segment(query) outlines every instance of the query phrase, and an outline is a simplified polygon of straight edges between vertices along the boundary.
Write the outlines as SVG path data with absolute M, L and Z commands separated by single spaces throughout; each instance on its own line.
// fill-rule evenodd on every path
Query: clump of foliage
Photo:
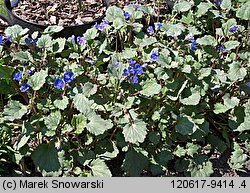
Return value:
M 81 37 L 53 38 L 53 34 L 59 32 L 63 27 L 50 26 L 41 35 L 35 32 L 30 37 L 28 30 L 16 25 L 8 28 L 0 43 L 0 91 L 5 97 L 5 102 L 0 119 L 0 129 L 10 130 L 14 141 L 12 155 L 13 162 L 21 166 L 16 172 L 25 175 L 34 175 L 38 173 L 44 176 L 109 176 L 116 175 L 113 169 L 116 160 L 122 159 L 121 168 L 124 176 L 140 176 L 146 174 L 153 176 L 165 175 L 168 170 L 188 176 L 210 176 L 214 173 L 211 157 L 215 153 L 221 155 L 225 152 L 230 151 L 228 163 L 231 168 L 237 171 L 243 171 L 245 161 L 249 159 L 250 141 L 250 104 L 249 19 L 250 2 L 243 0 L 223 0 L 219 2 L 197 0 L 189 1 L 180 0 L 175 5 L 171 14 L 161 17 L 154 17 L 154 9 L 145 5 L 128 5 L 123 10 L 114 6 L 109 7 L 104 20 L 86 31 Z

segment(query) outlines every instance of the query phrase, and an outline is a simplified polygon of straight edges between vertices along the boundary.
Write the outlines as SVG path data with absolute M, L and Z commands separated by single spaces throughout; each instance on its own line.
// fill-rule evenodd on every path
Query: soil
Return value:
M 78 5 L 78 0 L 63 0 L 65 1 L 57 0 L 50 1 L 48 0 L 20 0 L 17 6 L 13 8 L 13 12 L 17 15 L 25 20 L 36 23 L 44 25 L 56 25 L 65 26 L 78 25 L 86 23 L 92 22 L 101 17 L 104 13 L 106 9 L 106 5 L 103 4 L 102 0 L 82 0 L 82 7 L 81 11 Z
M 86 23 L 92 22 L 103 16 L 106 8 L 105 0 L 82 0 L 82 8 L 80 11 L 78 4 L 78 0 L 63 0 L 65 1 L 57 0 L 50 1 L 48 0 L 20 0 L 17 6 L 13 8 L 13 12 L 21 18 L 30 22 L 37 23 L 43 25 L 54 25 L 65 26 L 80 25 Z M 109 0 L 109 5 L 115 5 L 122 8 L 129 4 L 144 4 L 153 5 L 155 11 L 155 15 L 166 14 L 169 9 L 166 1 L 163 1 L 159 4 L 154 4 L 154 0 Z

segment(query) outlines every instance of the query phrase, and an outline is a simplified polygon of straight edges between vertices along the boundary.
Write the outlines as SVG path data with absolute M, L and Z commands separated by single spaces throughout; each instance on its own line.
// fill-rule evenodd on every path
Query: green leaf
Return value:
M 85 33 L 84 36 L 86 39 L 87 40 L 92 40 L 96 38 L 97 36 L 97 32 L 98 32 L 96 28 L 92 28 L 88 29 Z
M 93 101 L 91 101 L 87 98 L 86 98 L 84 94 L 76 94 L 73 100 L 73 101 L 75 108 L 86 116 L 92 112 L 91 107 L 93 103 Z
M 131 49 L 125 48 L 125 51 L 124 49 L 121 55 L 121 59 L 128 59 L 133 58 L 137 56 L 137 51 L 135 49 Z
M 11 79 L 12 78 L 12 74 L 14 70 L 14 68 L 8 66 L 0 65 L 0 80 L 5 79 Z
M 4 119 L 10 121 L 14 121 L 16 119 L 20 119 L 27 113 L 28 109 L 28 107 L 22 104 L 18 101 L 16 101 L 10 100 L 4 109 L 3 116 L 4 114 Z
M 53 35 L 51 34 L 57 33 L 63 30 L 63 28 L 64 27 L 55 25 L 53 26 L 49 26 L 44 30 L 43 34 L 48 34 Z
M 238 105 L 240 101 L 237 97 L 230 97 L 230 94 L 226 93 L 223 97 L 224 105 L 229 109 L 231 109 Z
M 90 161 L 95 159 L 95 154 L 92 150 L 84 149 L 80 149 L 78 152 L 77 150 L 78 154 L 77 160 L 84 166 L 88 165 L 90 162 Z
M 66 39 L 64 38 L 57 38 L 57 39 L 53 41 L 53 43 L 52 50 L 50 50 L 54 53 L 61 53 L 64 49 L 66 41 Z
M 105 19 L 110 22 L 113 22 L 116 18 L 120 18 L 124 20 L 125 20 L 123 14 L 123 10 L 120 8 L 116 6 L 111 6 L 107 9 L 106 14 L 106 15 Z
M 96 159 L 92 161 L 90 165 L 90 167 L 92 171 L 92 175 L 95 177 L 111 177 L 112 175 L 108 167 L 104 161 L 100 159 Z
M 154 37 L 147 37 L 143 39 L 139 46 L 142 48 L 153 44 L 157 42 L 157 39 Z
M 147 124 L 143 121 L 139 119 L 134 119 L 132 123 L 127 123 L 123 128 L 123 132 L 122 132 L 125 138 L 126 143 L 127 142 L 134 143 L 140 142 L 141 144 L 144 140 L 146 136 L 147 132 L 147 128 L 146 126 Z
M 179 157 L 185 156 L 186 152 L 186 150 L 182 147 L 178 145 L 177 146 L 174 152 L 172 153 L 175 155 Z
M 181 35 L 184 30 L 185 30 L 185 26 L 181 23 L 176 23 L 178 24 L 171 24 L 167 31 L 167 35 L 170 36 L 177 35 L 175 36 Z
M 117 157 L 117 156 L 119 152 L 118 148 L 117 148 L 115 143 L 111 141 L 107 140 L 105 140 L 98 142 L 98 143 L 95 148 L 95 153 L 97 154 L 97 158 L 103 159 L 106 160 L 110 160 L 116 157 Z
M 23 29 L 20 25 L 14 25 L 10 27 L 9 27 L 5 30 L 5 34 L 6 36 L 10 36 L 14 39 L 20 38 L 22 36 L 28 32 L 30 30 L 27 28 Z
M 230 159 L 229 164 L 231 168 L 237 170 L 241 170 L 243 167 L 247 159 L 248 158 L 246 154 L 244 154 L 244 152 L 240 147 L 240 145 L 235 142 L 234 143 L 234 151 L 233 151 L 231 156 Z
M 213 110 L 215 114 L 225 113 L 228 109 L 226 106 L 220 103 L 216 103 L 214 106 L 214 110 Z
M 90 82 L 86 82 L 88 83 L 85 83 L 82 89 L 82 93 L 87 97 L 88 97 L 96 93 L 97 91 L 97 85 L 94 84 Z
M 213 167 L 212 162 L 208 161 L 206 156 L 200 155 L 201 156 L 197 156 L 192 160 L 191 161 L 187 170 L 191 172 L 191 177 L 207 177 L 211 176 L 212 173 L 213 175 Z
M 20 150 L 20 148 L 21 148 L 25 145 L 26 145 L 31 136 L 32 132 L 33 134 L 35 130 L 31 124 L 27 122 L 24 122 L 22 126 L 22 131 L 21 135 L 19 135 L 18 139 L 14 145 L 14 147 L 16 150 Z
M 170 68 L 172 68 L 171 64 L 170 66 L 172 59 L 170 55 L 170 51 L 166 49 L 163 49 L 160 53 L 159 58 L 158 56 L 157 62 L 161 67 Z
M 63 95 L 62 99 L 56 99 L 53 103 L 55 107 L 61 110 L 62 110 L 66 109 L 68 104 L 69 104 L 69 100 L 68 97 L 64 96 Z
M 88 117 L 89 123 L 87 123 L 86 127 L 88 131 L 97 136 L 98 135 L 102 134 L 106 131 L 112 128 L 113 126 L 112 122 L 110 121 L 112 120 L 106 120 L 102 118 L 101 117 L 101 116 L 94 113 L 92 114 Z
M 221 6 L 220 4 L 221 9 L 225 10 L 227 10 L 225 9 L 230 10 L 231 6 L 231 0 L 222 0 Z
M 229 68 L 230 66 L 228 73 L 228 78 L 232 81 L 242 80 L 247 74 L 247 72 L 246 68 L 242 67 L 242 65 L 238 62 L 234 62 L 230 64 L 229 63 Z
M 47 136 L 51 136 L 55 135 L 55 132 L 61 120 L 61 115 L 60 111 L 55 111 L 57 112 L 53 112 L 48 116 L 44 118 L 44 122 L 48 130 L 47 129 L 46 134 Z
M 190 3 L 187 1 L 183 1 L 181 2 L 180 2 L 174 5 L 173 10 L 179 12 L 184 12 L 190 10 L 192 6 L 191 3 Z
M 15 60 L 19 60 L 21 62 L 26 62 L 33 61 L 33 59 L 31 55 L 28 51 L 18 51 L 20 52 L 16 52 L 13 56 L 13 62 Z
M 197 39 L 197 43 L 201 45 L 204 45 L 217 46 L 217 42 L 215 38 L 213 36 L 209 35 L 205 35 L 204 37 L 200 38 Z
M 37 47 L 42 48 L 48 48 L 52 46 L 52 37 L 50 35 L 46 34 L 47 35 L 43 35 L 39 38 L 38 39 L 37 43 Z
M 237 17 L 245 20 L 249 20 L 250 18 L 250 5 L 249 0 L 248 2 L 244 4 L 239 8 L 237 9 L 236 14 Z
M 87 122 L 87 117 L 81 114 L 77 115 L 74 115 L 71 122 L 72 126 L 77 130 L 75 131 L 77 134 L 81 134 L 84 130 L 86 128 Z
M 147 168 L 148 164 L 147 152 L 141 149 L 137 149 L 133 148 L 126 153 L 125 158 L 123 165 L 123 167 L 126 173 L 126 175 L 133 177 L 137 177 L 141 176 L 142 171 Z
M 250 122 L 250 100 L 247 100 L 249 101 L 245 104 L 245 108 L 244 112 L 245 112 L 244 120 L 239 126 L 236 130 L 237 131 L 243 131 L 250 130 L 250 126 L 249 128 Z
M 182 116 L 178 116 L 177 121 L 177 123 L 175 127 L 175 130 L 179 133 L 183 135 L 190 135 L 194 133 L 196 131 L 197 127 L 191 118 L 187 116 L 181 115 Z
M 41 144 L 32 152 L 31 157 L 35 165 L 38 167 L 39 171 L 41 171 L 45 170 L 46 172 L 57 171 L 61 168 L 60 163 L 58 158 L 58 154 L 54 145 L 55 144 Z
M 186 147 L 186 151 L 187 155 L 191 156 L 191 157 L 195 156 L 193 155 L 196 154 L 200 148 L 200 146 L 196 144 L 191 143 L 187 143 Z
M 201 98 L 200 92 L 199 91 L 195 89 L 191 89 L 191 95 L 186 98 L 181 98 L 180 101 L 182 104 L 187 105 L 195 105 L 199 104 L 199 102 Z
M 241 42 L 235 41 L 227 41 L 227 43 L 226 41 L 224 45 L 226 49 L 226 50 L 230 50 L 234 49 L 241 44 L 239 43 Z
M 204 2 L 200 3 L 197 7 L 198 8 L 196 14 L 197 17 L 200 17 L 206 14 L 208 10 L 212 7 L 211 3 L 202 3 Z
M 146 96 L 148 97 L 153 96 L 159 94 L 161 89 L 161 85 L 157 83 L 154 79 L 149 79 L 151 80 L 148 80 L 143 84 L 141 94 Z
M 48 67 L 46 70 L 42 70 L 38 72 L 35 72 L 29 79 L 27 83 L 27 84 L 31 86 L 33 90 L 39 90 L 45 83 L 46 79 L 48 75 Z
M 123 20 L 125 19 L 123 19 L 119 17 L 117 18 L 113 21 L 113 25 L 116 30 L 120 29 L 121 28 L 125 25 L 126 25 L 125 21 Z
M 207 139 L 208 139 L 208 141 L 212 146 L 212 148 L 217 150 L 221 153 L 223 153 L 227 148 L 227 146 L 225 142 L 221 140 L 218 136 L 210 135 L 209 135 Z

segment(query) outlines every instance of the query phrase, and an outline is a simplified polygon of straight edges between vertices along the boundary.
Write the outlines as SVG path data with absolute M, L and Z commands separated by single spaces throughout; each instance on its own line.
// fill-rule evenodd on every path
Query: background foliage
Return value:
M 250 92 L 249 31 L 250 5 L 248 0 L 225 0 L 213 2 L 200 0 L 182 1 L 176 3 L 171 13 L 164 15 L 155 15 L 154 9 L 145 5 L 129 5 L 123 9 L 113 6 L 108 8 L 104 21 L 87 30 L 83 37 L 57 38 L 53 35 L 63 28 L 56 26 L 48 27 L 43 34 L 35 33 L 28 35 L 28 30 L 16 25 L 7 29 L 0 45 L 0 91 L 2 98 L 0 122 L 0 162 L 2 175 L 83 176 L 144 176 L 178 175 L 191 176 L 211 176 L 215 171 L 214 158 L 228 155 L 227 165 L 234 171 L 245 171 L 245 162 L 249 160 L 250 140 Z M 10 174 L 7 167 L 16 168 Z

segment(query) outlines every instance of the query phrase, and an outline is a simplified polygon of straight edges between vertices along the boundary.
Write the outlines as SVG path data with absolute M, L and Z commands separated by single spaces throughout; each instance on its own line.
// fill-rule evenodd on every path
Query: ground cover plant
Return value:
M 203 0 L 187 1 L 182 0 L 176 3 L 171 13 L 157 17 L 154 13 L 154 9 L 146 5 L 132 4 L 122 9 L 112 5 L 107 10 L 104 20 L 86 31 L 82 36 L 72 36 L 67 39 L 52 37 L 63 28 L 50 25 L 43 34 L 35 33 L 29 35 L 28 30 L 16 25 L 6 28 L 4 36 L 0 36 L 0 85 L 1 101 L 0 132 L 1 137 L 0 146 L 0 175 L 45 176 L 207 176 L 223 175 L 222 169 L 218 167 L 218 160 L 226 159 L 223 163 L 228 171 L 249 176 L 250 124 L 250 89 L 249 34 L 250 2 L 245 0 L 237 0 L 207 1 Z

